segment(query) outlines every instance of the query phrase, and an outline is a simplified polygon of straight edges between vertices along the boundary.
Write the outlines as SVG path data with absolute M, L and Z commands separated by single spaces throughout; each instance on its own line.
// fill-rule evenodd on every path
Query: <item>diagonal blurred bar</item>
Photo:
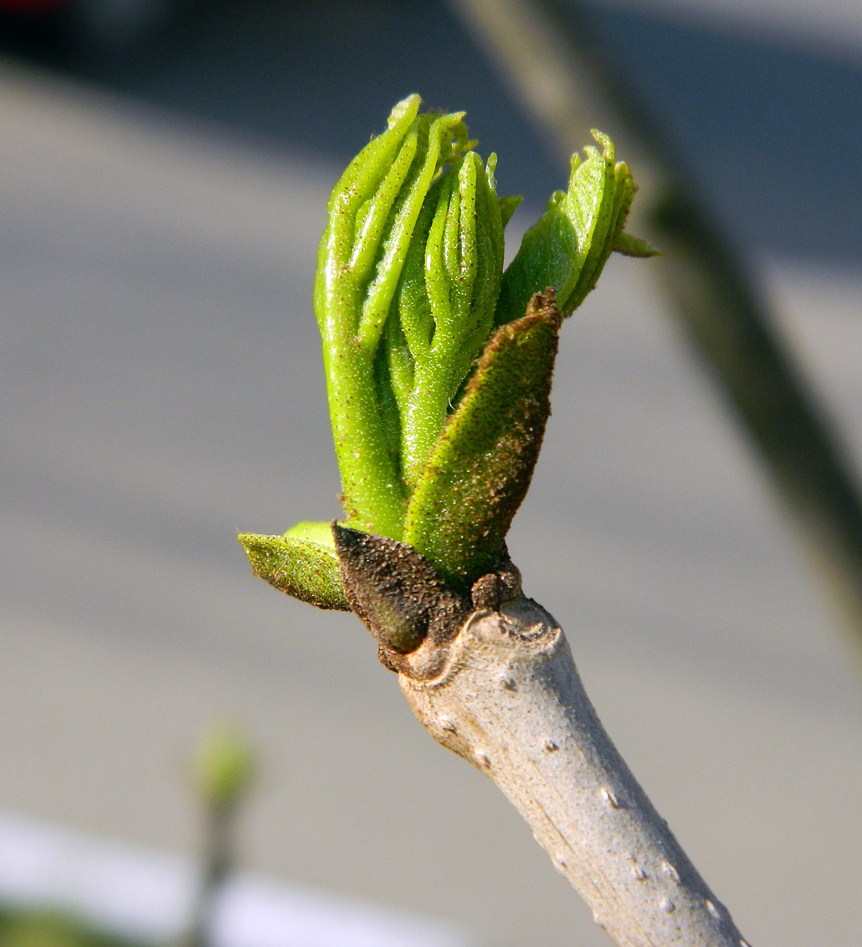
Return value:
M 449 0 L 449 5 L 500 64 L 518 95 L 544 126 L 552 143 L 570 155 L 594 123 L 610 130 L 635 168 L 642 189 L 633 214 L 633 228 L 664 251 L 663 265 L 655 266 L 670 304 L 667 308 L 757 451 L 773 487 L 812 556 L 856 645 L 862 650 L 862 501 L 843 449 L 805 379 L 779 336 L 746 264 L 710 216 L 661 130 L 609 49 L 601 41 L 586 9 L 576 0 Z

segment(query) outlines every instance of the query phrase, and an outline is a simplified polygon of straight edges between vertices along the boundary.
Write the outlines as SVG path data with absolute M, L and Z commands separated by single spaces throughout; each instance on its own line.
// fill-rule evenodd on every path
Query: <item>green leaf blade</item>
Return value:
M 491 338 L 455 411 L 450 417 L 425 466 L 408 506 L 403 540 L 421 552 L 456 589 L 466 589 L 476 578 L 498 568 L 505 554 L 505 536 L 529 486 L 550 409 L 550 389 L 561 317 L 551 295 L 534 297 L 525 316 L 499 329 Z
M 404 268 L 395 310 L 401 333 L 391 325 L 387 338 L 391 361 L 403 378 L 403 337 L 413 357 L 412 387 L 399 390 L 402 430 L 400 457 L 402 476 L 408 492 L 412 490 L 452 408 L 452 404 L 490 334 L 502 273 L 504 245 L 502 205 L 496 193 L 492 161 L 486 166 L 478 155 L 470 151 L 446 172 L 430 190 Z
M 504 273 L 494 323 L 499 326 L 521 315 L 532 294 L 550 286 L 556 290 L 558 306 L 564 317 L 570 315 L 594 287 L 608 258 L 620 240 L 634 192 L 634 184 L 628 168 L 624 163 L 616 163 L 613 142 L 606 136 L 594 131 L 594 136 L 600 147 L 591 146 L 585 149 L 585 159 L 573 155 L 568 191 L 553 195 L 543 216 L 524 236 L 520 249 Z
M 342 580 L 340 568 L 329 523 L 299 523 L 282 536 L 275 536 L 244 533 L 237 537 L 246 552 L 254 574 L 288 595 L 323 609 L 350 611 Z
M 314 295 L 315 311 L 321 334 L 334 443 L 341 476 L 346 519 L 360 528 L 396 539 L 401 535 L 406 495 L 400 465 L 397 403 L 412 376 L 408 347 L 401 345 L 392 366 L 385 365 L 386 356 L 381 354 L 381 340 L 386 338 L 393 300 L 426 195 L 446 166 L 456 161 L 476 143 L 469 140 L 462 112 L 441 115 L 419 112 L 420 98 L 414 95 L 397 104 L 391 113 L 386 130 L 362 149 L 336 184 L 329 202 L 329 218 L 320 245 Z

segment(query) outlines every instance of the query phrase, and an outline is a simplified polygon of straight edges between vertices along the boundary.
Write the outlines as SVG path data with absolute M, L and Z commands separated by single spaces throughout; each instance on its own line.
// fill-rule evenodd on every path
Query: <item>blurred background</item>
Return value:
M 482 154 L 499 151 L 499 190 L 527 197 L 510 228 L 509 249 L 566 176 L 567 162 L 453 3 L 413 0 L 211 0 L 0 2 L 0 263 L 2 326 L 0 500 L 0 824 L 56 830 L 169 859 L 193 856 L 201 849 L 201 820 L 187 765 L 205 728 L 224 721 L 248 734 L 258 774 L 236 829 L 241 868 L 283 891 L 305 891 L 323 915 L 346 909 L 405 924 L 410 936 L 341 932 L 340 943 L 465 944 L 598 946 L 608 941 L 492 783 L 436 746 L 412 717 L 358 621 L 298 604 L 252 579 L 235 531 L 280 533 L 299 520 L 335 517 L 338 491 L 310 293 L 327 194 L 342 168 L 404 95 L 418 90 L 430 107 L 465 110 Z M 654 274 L 668 262 L 616 259 L 563 335 L 550 427 L 533 487 L 509 540 L 527 589 L 563 623 L 588 690 L 614 739 L 675 833 L 753 945 L 857 944 L 862 840 L 862 660 L 745 436 L 672 322 Z M 617 0 L 584 8 L 696 185 L 700 199 L 749 264 L 780 333 L 829 419 L 856 480 L 862 466 L 862 20 L 854 3 L 771 0 Z M 27 844 L 4 847 L 0 832 L 0 900 L 11 897 Z M 597 112 L 584 121 L 609 131 L 626 159 L 626 127 Z

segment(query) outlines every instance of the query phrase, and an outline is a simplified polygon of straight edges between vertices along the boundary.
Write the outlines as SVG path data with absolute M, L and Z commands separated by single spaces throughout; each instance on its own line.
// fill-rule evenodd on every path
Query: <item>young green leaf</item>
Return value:
M 647 241 L 622 231 L 617 237 L 613 246 L 613 251 L 625 256 L 636 258 L 646 258 L 661 255 L 662 251 L 655 247 Z
M 411 95 L 393 109 L 386 131 L 371 142 L 355 157 L 331 193 L 328 222 L 320 246 L 313 302 L 321 335 L 334 441 L 341 474 L 346 519 L 364 529 L 396 538 L 401 534 L 406 491 L 401 480 L 397 443 L 393 444 L 394 407 L 388 370 L 379 349 L 415 227 L 427 193 L 442 169 L 471 147 L 462 113 L 443 115 L 419 114 L 420 97 Z
M 594 131 L 594 136 L 601 149 L 592 146 L 585 149 L 585 160 L 574 154 L 568 190 L 555 192 L 542 217 L 525 235 L 518 253 L 504 273 L 494 322 L 499 325 L 520 317 L 533 294 L 549 286 L 556 290 L 557 305 L 564 317 L 570 315 L 595 285 L 607 259 L 618 243 L 630 247 L 646 248 L 645 243 L 631 239 L 620 241 L 635 188 L 629 169 L 624 163 L 615 163 L 614 143 L 606 136 Z
M 243 545 L 254 573 L 281 591 L 298 599 L 324 609 L 350 610 L 342 581 L 340 568 L 329 523 L 302 522 L 296 525 L 282 536 L 251 534 L 240 534 L 237 539 Z
M 503 225 L 501 203 L 496 194 L 494 175 L 496 156 L 490 156 L 487 168 L 477 154 L 470 152 L 438 179 L 427 195 L 402 271 L 395 311 L 388 325 L 386 340 L 394 393 L 400 410 L 400 454 L 402 477 L 408 492 L 415 486 L 419 473 L 446 420 L 458 392 L 490 334 L 501 279 L 503 259 Z
M 464 591 L 477 578 L 498 568 L 505 555 L 504 541 L 512 520 L 528 488 L 550 410 L 549 399 L 561 317 L 551 290 L 547 295 L 536 294 L 523 317 L 503 326 L 491 337 L 457 407 L 444 428 L 426 464 L 408 506 L 403 541 L 420 551 L 453 586 Z

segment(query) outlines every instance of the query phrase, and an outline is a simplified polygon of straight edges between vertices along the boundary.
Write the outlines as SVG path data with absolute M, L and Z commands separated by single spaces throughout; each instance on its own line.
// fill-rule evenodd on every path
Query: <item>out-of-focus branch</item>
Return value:
M 640 186 L 633 228 L 665 251 L 665 261 L 651 269 L 660 272 L 672 314 L 760 454 L 773 485 L 821 569 L 858 644 L 862 647 L 862 502 L 845 457 L 832 430 L 777 333 L 749 273 L 693 191 L 655 121 L 593 29 L 587 12 L 574 0 L 449 0 L 450 5 L 503 67 L 516 92 L 567 154 L 574 152 L 592 124 L 610 128 L 636 173 Z

